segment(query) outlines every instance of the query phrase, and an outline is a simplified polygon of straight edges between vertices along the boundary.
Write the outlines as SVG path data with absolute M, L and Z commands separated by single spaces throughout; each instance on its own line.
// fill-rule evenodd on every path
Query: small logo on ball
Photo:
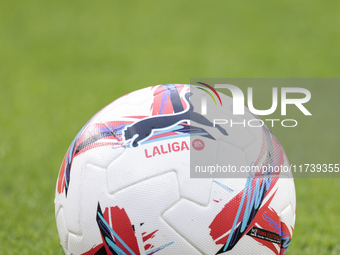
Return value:
M 205 146 L 204 142 L 200 139 L 195 139 L 192 143 L 193 148 L 197 150 L 202 150 Z

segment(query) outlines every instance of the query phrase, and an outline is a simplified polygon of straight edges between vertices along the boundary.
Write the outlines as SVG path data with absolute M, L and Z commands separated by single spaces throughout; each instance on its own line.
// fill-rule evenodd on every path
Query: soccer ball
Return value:
M 242 178 L 190 178 L 190 160 L 191 152 L 195 152 L 202 159 L 208 155 L 236 167 L 247 166 L 290 166 L 285 153 L 278 141 L 265 125 L 257 128 L 247 126 L 213 125 L 209 115 L 203 116 L 197 107 L 193 108 L 191 98 L 206 93 L 199 86 L 176 84 L 168 84 L 149 87 L 128 94 L 112 102 L 92 117 L 77 135 L 69 147 L 61 166 L 56 186 L 55 205 L 55 215 L 61 244 L 66 254 L 136 254 L 157 254 L 285 254 L 291 242 L 295 220 L 296 204 L 294 180 L 289 173 L 279 173 L 279 177 L 255 174 Z M 224 104 L 217 111 L 230 119 L 232 115 L 232 99 L 224 94 L 218 93 Z M 237 118 L 257 118 L 246 109 L 246 114 Z M 207 98 L 208 106 L 214 103 L 212 99 Z

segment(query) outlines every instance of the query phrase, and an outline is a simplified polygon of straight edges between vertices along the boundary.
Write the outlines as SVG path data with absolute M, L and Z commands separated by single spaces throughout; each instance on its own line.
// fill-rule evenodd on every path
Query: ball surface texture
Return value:
M 179 254 L 286 254 L 291 241 L 295 220 L 296 204 L 294 180 L 288 173 L 280 173 L 281 177 L 263 178 L 256 176 L 241 178 L 190 178 L 191 151 L 202 160 L 207 159 L 239 168 L 243 166 L 290 166 L 287 157 L 279 142 L 266 126 L 256 127 L 225 124 L 213 125 L 212 115 L 203 115 L 199 106 L 191 104 L 192 99 L 207 94 L 197 86 L 181 84 L 169 84 L 148 87 L 123 96 L 109 104 L 92 117 L 76 136 L 68 149 L 61 166 L 56 186 L 55 207 L 55 215 L 61 244 L 66 254 L 127 254 L 146 255 Z M 233 99 L 219 92 L 224 107 L 212 108 L 215 103 L 208 95 L 206 99 L 209 112 L 215 111 L 226 119 L 240 122 L 258 118 L 247 110 L 244 116 L 233 116 L 232 109 Z

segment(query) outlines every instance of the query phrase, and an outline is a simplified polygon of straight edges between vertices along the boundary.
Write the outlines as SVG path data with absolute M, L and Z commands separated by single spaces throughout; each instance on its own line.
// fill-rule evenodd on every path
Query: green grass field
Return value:
M 286 0 L 278 2 L 262 1 L 130 1 L 26 1 L 15 0 L 0 2 L 0 254 L 64 254 L 59 242 L 54 215 L 54 199 L 55 185 L 61 161 L 74 136 L 94 113 L 118 97 L 137 89 L 163 83 L 190 83 L 190 78 L 199 77 L 339 77 L 340 57 L 340 15 L 340 2 L 335 0 L 325 1 L 300 1 Z M 321 254 L 330 255 L 340 254 L 340 234 L 338 230 L 340 219 L 340 179 L 296 179 L 297 219 L 293 238 L 288 254 Z M 321 145 L 312 141 L 317 135 L 314 128 L 307 128 L 292 136 L 285 136 L 282 132 L 277 136 L 284 146 L 289 158 L 298 159 L 303 150 L 305 159 L 318 158 L 328 160 L 339 153 L 339 139 L 338 128 L 340 121 L 334 121 L 329 129 L 319 130 L 322 138 L 329 139 Z M 328 115 L 337 116 L 340 109 L 337 103 Z M 314 113 L 322 115 L 317 106 L 325 103 L 314 101 Z M 339 88 L 336 93 L 329 91 L 336 101 L 339 94 Z M 320 86 L 314 93 L 326 93 Z

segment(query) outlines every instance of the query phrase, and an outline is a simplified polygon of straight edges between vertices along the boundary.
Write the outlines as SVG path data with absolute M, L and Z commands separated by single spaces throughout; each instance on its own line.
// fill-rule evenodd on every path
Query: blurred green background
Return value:
M 189 83 L 192 77 L 339 77 L 340 58 L 340 1 L 262 1 L 172 1 L 165 0 L 159 1 L 34 1 L 13 0 L 0 2 L 0 254 L 63 254 L 59 241 L 54 216 L 54 196 L 56 179 L 63 156 L 75 135 L 94 113 L 121 95 L 143 87 L 164 83 Z M 338 230 L 340 218 L 340 179 L 297 179 L 297 219 L 293 239 L 288 254 L 340 254 L 340 234 Z M 310 158 L 315 157 L 314 153 L 328 154 L 328 148 L 319 148 L 317 143 L 313 144 L 314 134 L 306 128 L 300 141 L 290 137 L 278 137 L 283 144 L 289 157 L 298 153 L 294 146 L 297 142 L 300 149 L 313 147 Z M 333 114 L 338 115 L 339 108 L 335 108 Z

